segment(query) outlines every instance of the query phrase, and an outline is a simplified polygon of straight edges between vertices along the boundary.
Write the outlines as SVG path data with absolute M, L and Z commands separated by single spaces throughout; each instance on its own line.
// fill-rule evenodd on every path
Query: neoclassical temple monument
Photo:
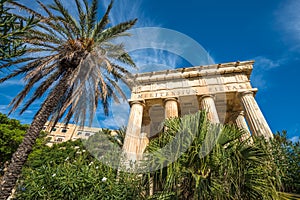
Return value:
M 135 74 L 135 84 L 132 89 L 131 99 L 129 101 L 131 108 L 123 150 L 131 160 L 138 160 L 150 139 L 158 133 L 162 128 L 161 124 L 166 118 L 175 117 L 197 112 L 199 110 L 206 110 L 212 123 L 235 124 L 240 128 L 244 129 L 248 134 L 263 136 L 268 139 L 274 137 L 254 97 L 258 88 L 252 88 L 250 81 L 250 77 L 253 67 L 254 61 L 246 61 L 244 62 L 235 62 L 202 66 L 144 73 Z

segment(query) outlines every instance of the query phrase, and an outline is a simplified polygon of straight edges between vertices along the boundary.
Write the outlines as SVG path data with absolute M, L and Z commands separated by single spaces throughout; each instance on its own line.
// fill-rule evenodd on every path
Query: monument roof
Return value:
M 134 77 L 135 81 L 144 82 L 161 81 L 166 80 L 170 80 L 186 78 L 200 77 L 205 76 L 209 76 L 222 75 L 232 73 L 242 72 L 248 76 L 249 79 L 253 68 L 254 60 L 249 60 L 251 61 L 240 61 L 224 63 L 208 65 L 188 67 L 184 68 L 179 68 L 168 70 L 157 71 L 151 72 L 147 72 L 134 74 Z

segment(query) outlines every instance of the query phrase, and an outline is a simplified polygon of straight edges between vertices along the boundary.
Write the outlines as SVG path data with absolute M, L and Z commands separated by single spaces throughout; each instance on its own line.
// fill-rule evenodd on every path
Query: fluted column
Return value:
M 146 148 L 149 143 L 149 140 L 146 133 L 141 133 L 139 138 L 139 142 L 137 152 L 137 160 L 142 160 L 143 156 L 143 154 Z
M 208 116 L 208 118 L 211 122 L 216 123 L 220 123 L 218 115 L 215 104 L 214 99 L 212 95 L 204 95 L 200 97 L 201 105 L 201 109 L 206 111 Z
M 242 134 L 241 140 L 243 141 L 250 137 L 251 136 L 250 131 L 247 124 L 246 119 L 245 121 L 244 111 L 238 111 L 236 114 L 235 124 L 236 124 L 238 128 L 243 129 L 245 132 L 243 136 Z
M 138 155 L 138 158 L 136 159 L 141 160 L 142 158 L 143 152 L 144 152 L 146 148 L 149 143 L 149 138 L 148 138 L 150 135 L 150 124 L 151 120 L 149 116 L 143 118 L 142 125 L 141 133 L 139 139 L 139 143 L 137 151 Z
M 144 133 L 148 136 L 146 137 L 150 137 L 151 125 L 151 118 L 149 116 L 145 116 L 143 117 L 142 126 L 142 133 Z
M 166 120 L 167 118 L 178 117 L 178 106 L 177 99 L 175 98 L 167 98 L 164 100 L 165 106 L 165 116 Z
M 269 127 L 255 99 L 254 100 L 253 92 L 249 91 L 245 91 L 247 92 L 240 93 L 240 98 L 241 102 L 246 114 L 246 118 L 250 127 L 252 134 L 259 136 L 264 136 L 266 139 L 273 138 L 273 135 L 270 128 Z
M 138 159 L 137 154 L 139 153 L 140 149 L 140 139 L 142 123 L 143 111 L 144 105 L 142 102 L 138 101 L 133 101 L 135 102 L 131 102 L 131 106 L 128 124 L 124 141 L 123 150 L 123 151 L 126 155 L 126 158 L 132 161 L 136 161 Z

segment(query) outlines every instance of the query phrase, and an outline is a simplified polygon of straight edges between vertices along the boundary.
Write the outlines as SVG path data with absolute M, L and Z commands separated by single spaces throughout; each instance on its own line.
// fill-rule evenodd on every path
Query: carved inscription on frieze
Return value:
M 246 84 L 233 84 L 231 85 L 215 85 L 203 87 L 194 87 L 186 88 L 170 89 L 142 92 L 139 90 L 135 90 L 136 92 L 132 94 L 131 100 L 132 99 L 148 99 L 161 98 L 172 97 L 183 96 L 196 95 L 211 94 L 229 92 L 234 92 L 239 90 L 248 89 L 251 87 Z

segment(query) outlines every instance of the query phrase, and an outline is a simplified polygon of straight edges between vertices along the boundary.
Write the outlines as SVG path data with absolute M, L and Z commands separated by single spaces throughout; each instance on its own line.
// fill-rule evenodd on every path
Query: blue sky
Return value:
M 259 88 L 256 98 L 273 132 L 287 129 L 289 137 L 295 140 L 299 137 L 300 122 L 298 113 L 300 113 L 299 76 L 300 70 L 299 66 L 300 44 L 300 2 L 296 0 L 266 0 L 260 1 L 256 0 L 248 1 L 229 0 L 225 1 L 217 0 L 204 1 L 200 0 L 188 0 L 184 1 L 172 0 L 116 0 L 112 13 L 111 22 L 115 23 L 137 17 L 139 21 L 136 27 L 155 26 L 167 28 L 180 32 L 194 39 L 204 47 L 216 63 L 251 60 L 256 61 L 251 79 L 253 86 Z M 9 100 L 18 92 L 24 83 L 19 79 L 14 79 L 0 86 L 0 112 L 7 113 Z M 26 124 L 30 121 L 39 104 L 38 102 L 21 116 L 16 113 L 12 115 Z M 70 0 L 65 5 L 72 7 Z M 24 3 L 32 1 L 26 0 L 19 0 Z

